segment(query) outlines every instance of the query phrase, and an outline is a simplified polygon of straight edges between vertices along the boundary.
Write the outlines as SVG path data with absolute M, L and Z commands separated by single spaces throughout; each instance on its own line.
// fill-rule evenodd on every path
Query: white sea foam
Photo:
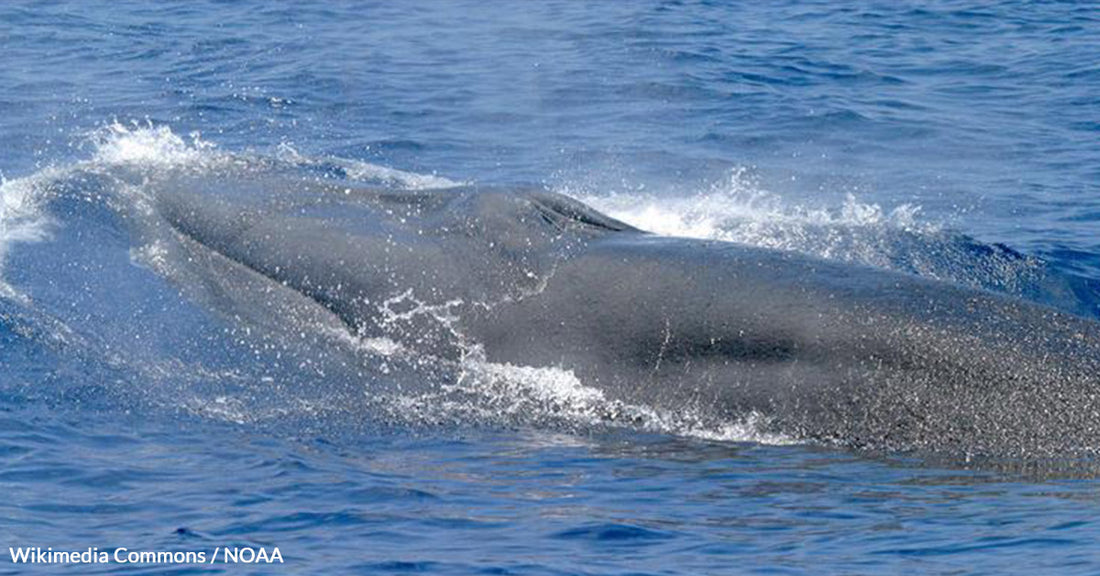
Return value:
M 840 207 L 823 208 L 789 204 L 780 196 L 766 189 L 743 167 L 729 171 L 728 177 L 695 194 L 670 196 L 639 192 L 604 194 L 573 190 L 565 185 L 560 190 L 614 217 L 644 230 L 661 235 L 733 242 L 756 246 L 802 252 L 822 257 L 888 266 L 889 252 L 884 233 L 893 230 L 927 233 L 937 232 L 939 226 L 919 219 L 920 208 L 907 203 L 888 211 L 876 204 L 863 203 L 850 193 Z
M 766 418 L 754 412 L 732 422 L 706 422 L 689 408 L 672 411 L 610 399 L 602 390 L 586 385 L 571 371 L 554 367 L 533 367 L 483 361 L 475 356 L 463 362 L 464 373 L 456 386 L 465 393 L 483 396 L 495 410 L 513 414 L 524 414 L 535 410 L 572 423 L 590 426 L 605 424 L 624 424 L 647 431 L 665 433 L 709 440 L 771 444 L 791 444 L 794 439 L 766 431 Z
M 226 155 L 218 153 L 215 145 L 202 139 L 200 133 L 192 132 L 187 140 L 176 134 L 167 126 L 142 125 L 134 123 L 129 125 L 116 122 L 88 134 L 88 139 L 95 147 L 94 162 L 107 165 L 136 165 L 148 168 L 175 168 L 209 164 L 213 160 L 223 160 Z
M 41 188 L 47 186 L 49 181 L 56 177 L 57 170 L 47 169 L 28 177 L 0 181 L 0 297 L 21 298 L 19 292 L 5 281 L 4 268 L 10 248 L 19 243 L 39 242 L 49 237 L 50 218 L 43 213 L 40 204 Z

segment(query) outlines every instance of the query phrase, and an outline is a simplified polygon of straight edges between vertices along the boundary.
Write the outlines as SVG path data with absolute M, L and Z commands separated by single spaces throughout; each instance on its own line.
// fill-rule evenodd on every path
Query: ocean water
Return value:
M 612 402 L 569 372 L 551 367 L 498 365 L 472 358 L 456 367 L 408 354 L 386 339 L 363 339 L 310 315 L 238 316 L 211 311 L 219 283 L 188 276 L 150 201 L 161 178 L 181 173 L 213 178 L 238 172 L 402 189 L 442 188 L 459 183 L 536 185 L 567 194 L 650 232 L 762 246 L 966 284 L 1100 319 L 1100 5 L 1064 2 L 535 2 L 496 6 L 475 2 L 281 4 L 251 1 L 134 4 L 95 1 L 0 4 L 0 545 L 60 550 L 211 551 L 218 547 L 279 548 L 283 564 L 24 565 L 0 559 L 0 573 L 68 572 L 381 574 L 1090 573 L 1100 572 L 1100 481 L 1093 461 L 1007 461 L 859 450 L 763 431 L 750 415 L 715 426 L 682 412 Z

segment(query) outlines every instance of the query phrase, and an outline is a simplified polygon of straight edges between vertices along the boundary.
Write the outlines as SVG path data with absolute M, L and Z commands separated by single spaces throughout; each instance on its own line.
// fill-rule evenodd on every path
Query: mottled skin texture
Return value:
M 259 182 L 227 190 L 221 183 L 167 185 L 158 199 L 161 212 L 179 233 L 322 304 L 360 334 L 389 337 L 421 352 L 451 359 L 479 346 L 489 361 L 567 368 L 614 398 L 672 409 L 689 405 L 711 419 L 730 418 L 751 410 L 767 415 L 775 430 L 854 446 L 1004 456 L 1070 457 L 1100 452 L 1100 324 L 1028 302 L 916 277 L 735 244 L 657 237 L 634 229 L 560 195 L 537 190 L 460 188 L 420 192 L 348 189 L 314 184 Z

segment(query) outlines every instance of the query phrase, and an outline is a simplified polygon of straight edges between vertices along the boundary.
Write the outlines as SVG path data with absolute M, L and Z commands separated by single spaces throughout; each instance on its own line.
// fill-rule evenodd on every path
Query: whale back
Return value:
M 491 306 L 538 290 L 560 262 L 573 256 L 593 240 L 612 234 L 641 234 L 637 230 L 562 195 L 536 189 L 502 189 L 466 187 L 422 191 L 354 188 L 316 183 L 263 182 L 231 183 L 185 180 L 163 188 L 156 201 L 161 214 L 179 234 L 246 268 L 288 286 L 325 306 L 358 333 L 402 337 L 417 333 L 416 344 L 425 352 L 451 357 L 459 355 L 462 337 L 456 334 L 448 318 L 462 309 Z
M 1100 324 L 1053 309 L 997 294 L 912 276 L 741 245 L 660 237 L 646 234 L 564 197 L 539 190 L 465 187 L 425 191 L 359 189 L 319 184 L 253 182 L 231 188 L 184 185 L 164 188 L 157 205 L 179 235 L 226 260 L 293 290 L 328 310 L 359 335 L 389 337 L 411 350 L 440 359 L 458 359 L 476 348 L 491 362 L 567 369 L 612 399 L 672 410 L 691 405 L 695 414 L 720 421 L 746 412 L 764 415 L 777 432 L 849 445 L 899 449 L 925 448 L 997 455 L 1059 455 L 1100 452 Z

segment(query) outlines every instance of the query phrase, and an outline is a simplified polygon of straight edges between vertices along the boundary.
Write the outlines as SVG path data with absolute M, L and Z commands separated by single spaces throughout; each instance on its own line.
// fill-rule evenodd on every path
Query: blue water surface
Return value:
M 577 383 L 554 371 L 492 374 L 512 384 L 439 397 L 434 367 L 377 354 L 350 365 L 326 332 L 305 333 L 301 318 L 233 319 L 208 312 L 210 287 L 165 280 L 174 255 L 160 253 L 140 203 L 149 175 L 169 168 L 216 172 L 229 165 L 402 187 L 458 182 L 541 185 L 580 198 L 627 221 L 657 232 L 755 244 L 934 277 L 1013 294 L 1096 318 L 1100 309 L 1100 5 L 1069 2 L 524 2 L 227 2 L 133 3 L 92 1 L 0 4 L 0 510 L 0 573 L 132 571 L 133 565 L 33 566 L 11 564 L 6 547 L 208 551 L 224 546 L 279 547 L 281 566 L 144 564 L 143 573 L 235 573 L 372 574 L 1095 573 L 1100 571 L 1100 490 L 1094 462 L 1006 462 L 858 451 L 754 433 L 750 421 L 722 430 L 698 429 L 683 415 L 653 416 L 636 427 L 596 423 Z

